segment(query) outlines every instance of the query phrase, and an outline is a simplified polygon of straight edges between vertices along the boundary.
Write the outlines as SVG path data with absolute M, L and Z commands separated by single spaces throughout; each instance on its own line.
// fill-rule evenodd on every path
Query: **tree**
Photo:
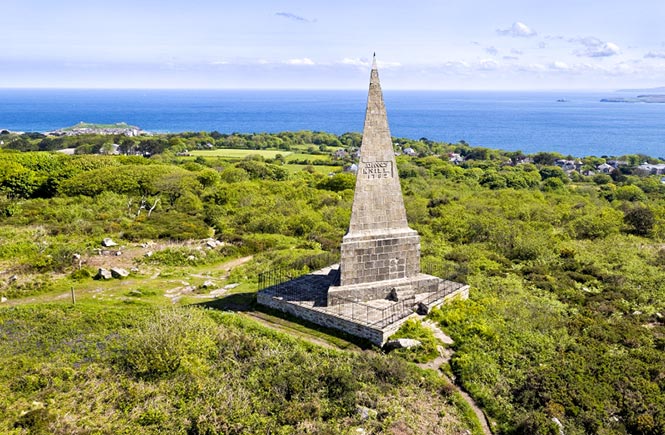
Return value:
M 642 205 L 638 205 L 624 211 L 624 222 L 631 227 L 632 233 L 642 236 L 648 235 L 652 230 L 655 223 L 655 219 L 653 211 L 649 208 Z
M 328 177 L 318 185 L 319 188 L 334 191 L 342 191 L 348 189 L 353 189 L 355 185 L 356 178 L 353 174 L 347 173 L 338 173 L 331 177 Z
M 613 181 L 611 177 L 609 175 L 605 174 L 597 174 L 592 177 L 594 183 L 598 185 L 602 185 L 607 184 Z
M 561 179 L 564 183 L 569 181 L 568 177 L 561 167 L 554 166 L 546 166 L 541 168 L 539 172 L 543 181 L 549 178 L 553 178 L 555 177 Z
M 540 152 L 533 155 L 533 160 L 535 164 L 540 165 L 550 166 L 554 165 L 555 161 L 562 158 L 562 155 L 558 153 L 544 152 Z
M 620 200 L 631 201 L 640 201 L 646 199 L 646 195 L 638 186 L 634 185 L 628 185 L 619 187 L 616 191 L 616 198 Z

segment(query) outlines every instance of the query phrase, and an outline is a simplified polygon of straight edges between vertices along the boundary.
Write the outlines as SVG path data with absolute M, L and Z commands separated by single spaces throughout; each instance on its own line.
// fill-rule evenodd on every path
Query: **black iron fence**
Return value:
M 465 284 L 449 281 L 445 281 L 439 286 L 439 290 L 431 293 L 424 297 L 418 299 L 418 304 L 411 298 L 398 301 L 383 308 L 376 307 L 355 299 L 336 296 L 330 296 L 331 299 L 335 300 L 334 304 L 328 304 L 327 311 L 335 314 L 340 317 L 346 318 L 355 322 L 369 325 L 378 328 L 382 328 L 406 317 L 415 312 L 419 303 L 423 303 L 429 307 L 434 302 L 441 300 L 465 286 Z
M 408 316 L 417 310 L 418 305 L 414 297 L 401 300 L 383 307 L 378 307 L 356 299 L 332 295 L 329 295 L 326 311 L 339 317 L 381 329 Z M 307 288 L 303 288 L 302 283 L 298 283 L 296 279 L 310 272 L 339 262 L 339 253 L 334 252 L 321 254 L 304 258 L 285 267 L 263 272 L 258 275 L 258 290 L 277 286 L 279 294 L 295 302 L 300 298 L 311 297 Z M 423 273 L 441 278 L 445 281 L 439 285 L 439 289 L 426 295 L 419 295 L 418 302 L 428 306 L 446 297 L 465 286 L 465 284 L 446 280 L 444 277 L 450 273 L 450 269 L 438 264 L 426 263 L 420 266 Z M 326 304 L 325 300 L 321 303 Z
M 258 274 L 258 289 L 261 290 L 265 288 L 275 286 L 289 281 L 304 275 L 312 271 L 318 270 L 339 262 L 340 256 L 340 252 L 327 252 L 302 258 L 284 267 L 278 268 Z

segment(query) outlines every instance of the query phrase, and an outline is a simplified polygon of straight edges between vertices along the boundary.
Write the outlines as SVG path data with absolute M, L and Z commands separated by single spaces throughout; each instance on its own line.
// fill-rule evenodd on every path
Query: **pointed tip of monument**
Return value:
M 373 56 L 372 65 L 372 69 L 377 69 L 376 57 L 376 53 L 374 51 Z

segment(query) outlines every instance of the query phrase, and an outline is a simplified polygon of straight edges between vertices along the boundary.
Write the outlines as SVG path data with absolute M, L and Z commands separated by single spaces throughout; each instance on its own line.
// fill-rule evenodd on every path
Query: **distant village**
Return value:
M 133 137 L 148 134 L 145 132 L 138 127 L 129 125 L 123 122 L 112 124 L 96 124 L 81 122 L 71 127 L 65 128 L 46 133 L 47 135 L 58 136 L 73 136 L 90 134 L 113 135 L 122 135 L 126 136 Z
M 559 167 L 570 176 L 575 173 L 585 176 L 626 172 L 637 176 L 663 175 L 661 182 L 665 183 L 665 163 L 650 163 L 646 161 L 639 163 L 632 159 L 628 161 L 615 158 L 601 158 L 592 163 L 588 159 L 573 158 L 569 157 L 551 160 L 546 164 Z M 113 155 L 128 154 L 150 157 L 153 152 L 133 148 L 131 152 L 115 141 L 119 141 L 118 136 L 133 138 L 152 136 L 154 134 L 123 122 L 112 124 L 98 124 L 81 122 L 73 126 L 44 133 L 41 137 L 49 137 L 53 138 L 92 135 L 115 136 L 114 142 L 109 142 L 92 152 L 99 154 Z M 457 165 L 462 165 L 468 160 L 478 160 L 462 152 L 446 152 L 438 154 L 431 148 L 426 150 L 415 140 L 398 141 L 393 144 L 396 156 L 421 157 L 429 155 L 435 155 Z M 356 173 L 359 166 L 352 161 L 359 159 L 359 149 L 357 145 L 340 148 L 335 147 L 331 154 L 333 159 L 346 161 L 344 172 Z M 516 166 L 526 164 L 543 164 L 534 160 L 534 156 L 518 155 L 504 160 L 500 165 L 507 166 Z M 196 148 L 211 150 L 220 146 L 207 141 L 196 144 Z M 28 135 L 32 133 L 14 132 L 6 130 L 0 130 L 0 135 Z M 76 148 L 63 148 L 54 150 L 66 154 L 72 154 L 76 153 Z M 182 148 L 174 153 L 178 156 L 191 156 L 190 151 Z M 0 147 L 6 145 L 0 137 Z M 460 145 L 469 146 L 466 142 L 460 141 Z M 316 154 L 322 153 L 316 150 Z
M 596 165 L 594 169 L 589 169 L 587 164 L 579 159 L 558 159 L 554 161 L 554 166 L 560 167 L 564 172 L 570 176 L 573 172 L 586 176 L 593 176 L 599 174 L 611 174 L 616 171 L 620 171 L 621 167 L 631 168 L 632 174 L 640 176 L 659 175 L 665 175 L 665 171 L 665 164 L 656 164 L 644 163 L 637 165 L 631 165 L 629 161 L 614 159 L 610 159 L 603 163 Z M 395 156 L 404 155 L 412 157 L 418 157 L 421 155 L 416 150 L 410 147 L 400 148 L 400 144 L 396 143 L 394 145 L 396 150 Z M 516 166 L 526 164 L 535 164 L 534 159 L 528 156 L 524 156 L 515 160 L 505 160 L 504 165 Z M 350 157 L 359 158 L 359 149 L 350 153 L 343 149 L 339 149 L 333 153 L 333 157 L 340 159 Z M 446 153 L 448 161 L 456 165 L 459 165 L 465 162 L 466 158 L 459 153 Z M 344 169 L 348 172 L 356 173 L 358 169 L 357 165 L 354 163 Z M 665 184 L 665 176 L 660 180 Z

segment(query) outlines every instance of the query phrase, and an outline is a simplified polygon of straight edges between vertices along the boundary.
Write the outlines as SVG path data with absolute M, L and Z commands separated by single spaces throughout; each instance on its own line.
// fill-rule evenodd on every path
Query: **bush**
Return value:
M 207 358 L 212 356 L 216 348 L 212 332 L 216 325 L 200 311 L 193 309 L 168 309 L 157 312 L 134 330 L 125 334 L 124 343 L 120 351 L 119 360 L 120 365 L 139 377 L 146 378 L 153 378 L 167 376 L 175 372 L 184 366 L 195 366 Z
M 653 228 L 655 221 L 654 213 L 648 208 L 644 206 L 635 206 L 637 207 L 630 208 L 624 212 L 624 222 L 629 225 L 634 233 L 641 236 L 645 236 L 649 234 Z
M 407 320 L 400 328 L 390 339 L 405 338 L 415 339 L 421 342 L 421 346 L 409 349 L 396 349 L 393 353 L 403 357 L 412 362 L 423 363 L 434 360 L 439 355 L 437 347 L 438 342 L 434 335 L 432 330 L 422 325 L 421 322 L 414 320 Z
M 14 427 L 28 429 L 30 434 L 49 434 L 49 424 L 56 419 L 54 417 L 46 408 L 39 408 L 27 412 L 23 415 L 15 422 Z

